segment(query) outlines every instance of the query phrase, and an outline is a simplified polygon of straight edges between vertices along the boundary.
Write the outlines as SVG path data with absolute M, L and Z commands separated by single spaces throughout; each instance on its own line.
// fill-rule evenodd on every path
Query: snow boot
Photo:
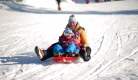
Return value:
M 44 57 L 44 52 L 40 49 L 39 49 L 37 45 L 35 48 L 35 53 L 36 53 L 38 58 L 41 59 Z
M 62 53 L 64 54 L 61 56 L 66 57 L 68 56 L 68 52 L 64 52 L 66 53 Z
M 62 8 L 58 7 L 58 10 L 61 11 L 61 9 Z
M 68 53 L 68 57 L 76 57 L 78 55 L 74 54 L 72 51 Z
M 64 53 L 58 52 L 59 53 L 55 56 L 58 57 L 62 57 Z
M 91 58 L 90 53 L 91 55 L 91 48 L 88 46 L 87 46 L 85 51 L 81 51 L 80 54 L 80 55 L 83 59 L 85 61 L 89 61 Z
M 78 55 L 73 53 L 72 51 L 70 52 L 66 52 L 61 56 L 68 57 L 77 57 Z
M 95 0 L 95 2 L 101 2 L 99 0 Z
M 91 49 L 88 45 L 86 48 L 85 55 L 85 61 L 89 61 L 91 58 L 90 53 L 91 55 Z
M 90 3 L 89 2 L 89 0 L 86 0 L 86 4 Z

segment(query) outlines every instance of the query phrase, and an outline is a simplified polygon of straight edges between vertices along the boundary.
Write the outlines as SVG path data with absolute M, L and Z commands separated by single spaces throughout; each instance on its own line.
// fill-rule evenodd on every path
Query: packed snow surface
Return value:
M 89 4 L 85 4 L 85 0 L 76 0 L 76 4 L 70 0 L 63 0 L 61 4 L 62 11 L 57 11 L 57 4 L 55 0 L 24 0 L 23 2 L 17 3 L 13 1 L 0 1 L 0 79 L 3 80 L 138 80 L 138 0 L 124 0 L 120 1 L 104 2 L 96 3 L 91 0 Z M 48 59 L 44 61 L 40 61 L 37 57 L 34 51 L 34 47 L 38 46 L 42 49 L 46 49 L 52 44 L 58 41 L 59 36 L 60 36 L 68 23 L 68 19 L 71 14 L 74 14 L 81 26 L 85 28 L 86 33 L 89 45 L 92 49 L 91 57 L 92 55 L 91 61 L 85 62 L 80 58 L 78 61 L 71 63 L 67 64 L 63 63 L 55 62 L 53 58 Z

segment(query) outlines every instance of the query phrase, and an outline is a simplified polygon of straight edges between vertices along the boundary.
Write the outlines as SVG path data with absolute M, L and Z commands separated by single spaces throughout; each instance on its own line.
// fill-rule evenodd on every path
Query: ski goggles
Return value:
M 64 31 L 64 36 L 72 36 L 74 34 L 70 33 L 65 33 Z

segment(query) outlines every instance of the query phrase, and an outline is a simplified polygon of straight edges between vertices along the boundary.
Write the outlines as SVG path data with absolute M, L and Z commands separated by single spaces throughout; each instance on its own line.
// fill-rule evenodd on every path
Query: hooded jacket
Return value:
M 76 48 L 80 49 L 79 45 L 80 46 L 83 44 L 79 44 L 81 43 L 77 40 L 73 38 L 73 35 L 72 38 L 68 39 L 63 35 L 59 37 L 59 42 L 58 42 L 61 47 L 62 45 L 63 50 L 65 51 L 68 46 L 72 44 L 73 44 L 77 47 Z

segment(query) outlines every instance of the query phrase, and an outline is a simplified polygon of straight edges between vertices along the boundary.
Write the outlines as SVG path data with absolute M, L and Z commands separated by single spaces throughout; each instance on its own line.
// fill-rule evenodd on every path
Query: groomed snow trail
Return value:
M 132 0 L 118 1 L 102 3 L 93 3 L 92 0 L 90 4 L 84 4 L 74 3 L 69 0 L 62 2 L 62 11 L 57 11 L 57 5 L 55 1 L 51 0 L 51 6 L 47 6 L 43 4 L 39 6 L 40 2 L 37 0 L 33 0 L 39 3 L 38 4 L 34 3 L 30 3 L 29 0 L 25 0 L 23 3 L 19 3 L 8 1 L 9 2 L 0 1 L 0 79 L 5 80 L 137 80 L 138 78 L 138 22 L 138 0 Z M 71 14 L 75 14 L 76 18 L 80 23 L 83 28 L 84 26 L 88 39 L 89 45 L 92 49 L 92 55 L 91 53 L 92 59 L 88 62 L 83 62 L 82 58 L 76 62 L 68 64 L 59 63 L 55 62 L 53 58 L 44 61 L 40 61 L 37 57 L 34 51 L 34 47 L 37 45 L 42 49 L 46 49 L 53 43 L 58 41 L 58 38 L 62 33 L 68 21 L 68 19 Z M 50 1 L 49 0 L 45 0 L 46 4 Z M 44 0 L 41 1 L 44 3 Z

